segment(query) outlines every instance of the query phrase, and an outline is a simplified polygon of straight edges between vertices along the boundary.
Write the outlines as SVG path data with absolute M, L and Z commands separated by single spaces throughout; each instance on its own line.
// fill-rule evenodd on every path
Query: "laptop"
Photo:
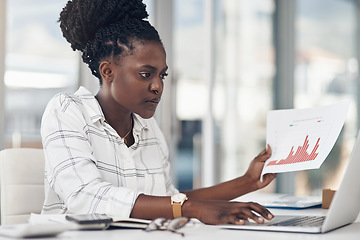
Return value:
M 266 231 L 289 232 L 314 233 L 324 233 L 352 223 L 357 219 L 360 209 L 360 130 L 357 137 L 357 138 L 341 182 L 339 187 L 334 196 L 326 216 L 287 216 L 289 215 L 276 216 L 270 221 L 266 221 L 263 225 L 248 221 L 245 225 L 218 225 L 222 228 L 232 229 L 253 230 Z

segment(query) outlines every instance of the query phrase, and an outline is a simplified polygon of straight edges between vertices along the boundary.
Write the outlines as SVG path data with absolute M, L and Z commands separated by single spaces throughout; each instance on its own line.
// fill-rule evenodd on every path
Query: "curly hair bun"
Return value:
M 126 21 L 132 19 L 142 20 L 148 17 L 145 4 L 143 4 L 141 0 L 69 0 L 60 14 L 59 22 L 64 38 L 70 43 L 73 50 L 78 50 L 83 51 L 87 43 L 92 40 L 99 29 L 109 26 L 113 23 Z

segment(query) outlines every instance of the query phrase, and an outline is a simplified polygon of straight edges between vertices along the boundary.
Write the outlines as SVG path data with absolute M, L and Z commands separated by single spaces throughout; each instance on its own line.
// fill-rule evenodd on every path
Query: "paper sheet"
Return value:
M 320 167 L 332 149 L 339 135 L 345 120 L 347 112 L 349 108 L 349 102 L 342 102 L 337 104 L 327 106 L 304 109 L 276 110 L 268 112 L 267 119 L 267 144 L 269 144 L 272 150 L 272 155 L 265 163 L 261 176 L 261 181 L 264 174 L 269 173 L 277 173 L 295 171 L 320 168 Z

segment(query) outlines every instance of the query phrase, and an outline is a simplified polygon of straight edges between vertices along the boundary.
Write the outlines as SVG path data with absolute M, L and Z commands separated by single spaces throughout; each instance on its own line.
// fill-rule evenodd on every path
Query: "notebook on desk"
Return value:
M 296 196 L 284 194 L 283 195 L 279 195 L 276 199 L 268 200 L 261 203 L 261 204 L 267 208 L 288 209 L 299 209 L 297 210 L 309 208 L 321 207 L 322 203 L 322 196 Z
M 275 216 L 274 219 L 263 224 L 260 224 L 248 222 L 244 225 L 221 225 L 222 228 L 234 229 L 251 230 L 271 231 L 292 232 L 315 233 L 324 233 L 352 223 L 355 221 L 360 211 L 360 132 L 359 132 L 346 169 L 339 187 L 335 194 L 327 214 L 326 216 Z

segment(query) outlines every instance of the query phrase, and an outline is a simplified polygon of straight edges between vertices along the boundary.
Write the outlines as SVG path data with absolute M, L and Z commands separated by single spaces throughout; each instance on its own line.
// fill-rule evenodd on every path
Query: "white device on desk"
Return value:
M 67 224 L 55 224 L 57 223 L 49 224 L 33 224 L 25 223 L 23 224 L 4 225 L 0 226 L 0 236 L 3 236 L 17 238 L 30 238 L 47 237 L 51 237 L 68 230 L 72 228 L 73 227 Z
M 326 216 L 277 216 L 272 220 L 263 224 L 252 223 L 248 222 L 244 225 L 219 225 L 223 228 L 249 230 L 274 231 L 293 232 L 316 233 L 324 233 L 329 231 L 346 225 L 354 222 L 356 219 L 360 211 L 360 132 L 359 132 L 346 169 L 345 171 L 339 188 L 335 194 L 327 214 Z M 302 221 L 309 221 L 309 224 L 303 225 Z

